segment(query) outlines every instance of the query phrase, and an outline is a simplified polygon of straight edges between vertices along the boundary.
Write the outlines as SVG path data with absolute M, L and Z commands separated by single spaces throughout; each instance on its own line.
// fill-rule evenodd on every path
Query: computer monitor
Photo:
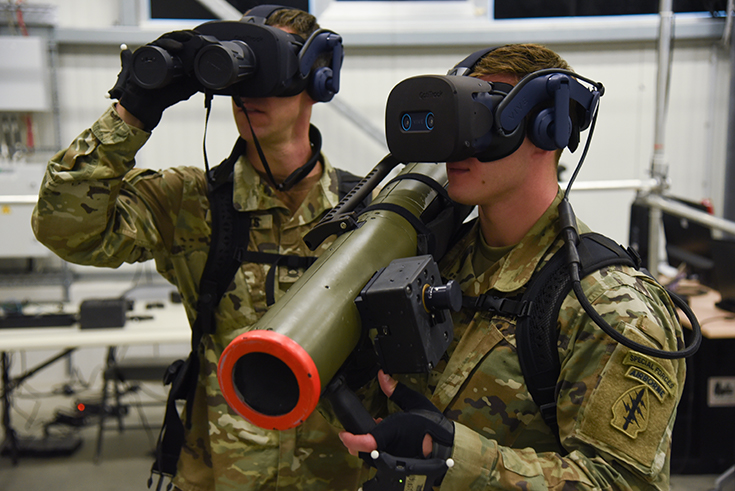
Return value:
M 645 268 L 649 268 L 648 259 L 649 246 L 648 248 L 649 220 L 650 210 L 648 206 L 635 200 L 631 205 L 628 242 L 630 247 L 637 252 L 641 259 L 641 266 Z
M 721 295 L 721 301 L 716 304 L 717 307 L 731 312 L 735 312 L 735 239 L 713 239 L 711 245 L 711 249 L 713 261 L 713 276 L 715 289 L 719 291 Z
M 711 248 L 712 236 L 710 228 L 682 217 L 677 216 L 663 211 L 662 220 L 666 242 L 666 251 L 669 264 L 674 267 L 684 266 L 689 277 L 694 277 L 707 286 L 713 286 L 713 279 L 712 275 L 713 263 Z M 682 199 L 675 199 L 676 201 L 701 211 L 707 211 L 706 205 Z
M 712 286 L 711 272 L 713 263 L 710 250 L 711 230 L 707 227 L 702 225 L 666 212 L 662 212 L 662 221 L 666 243 L 667 260 L 671 266 L 678 267 L 684 264 L 688 276 L 695 277 L 708 286 Z M 634 201 L 631 206 L 629 234 L 629 244 L 641 257 L 643 267 L 649 267 L 648 262 L 649 243 L 648 243 L 650 207 L 642 201 Z M 706 205 L 682 199 L 673 199 L 697 210 L 706 211 Z

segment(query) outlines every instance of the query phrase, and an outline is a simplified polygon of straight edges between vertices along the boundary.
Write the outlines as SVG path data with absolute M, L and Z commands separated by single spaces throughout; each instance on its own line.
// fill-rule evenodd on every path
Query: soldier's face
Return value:
M 242 104 L 247 113 L 247 117 L 242 109 L 233 104 L 233 111 L 235 120 L 240 136 L 247 141 L 252 141 L 251 128 L 261 143 L 267 145 L 294 140 L 297 131 L 302 131 L 305 124 L 307 129 L 311 114 L 311 108 L 314 103 L 305 91 L 294 96 L 288 97 L 241 98 Z
M 536 148 L 526 136 L 520 147 L 512 154 L 499 160 L 488 162 L 482 162 L 473 157 L 457 162 L 450 162 L 446 165 L 449 182 L 447 190 L 451 198 L 459 203 L 471 205 L 482 205 L 491 204 L 502 199 L 508 194 L 519 188 L 527 178 L 532 169 L 530 162 L 532 153 Z M 514 85 L 518 82 L 515 77 L 505 74 L 498 74 L 479 77 L 483 80 L 490 82 L 500 82 Z
M 308 126 L 311 116 L 311 108 L 315 102 L 311 98 L 305 90 L 299 94 L 288 97 L 240 98 L 243 106 L 247 111 L 247 115 L 233 102 L 233 113 L 240 136 L 247 141 L 252 141 L 251 126 L 260 143 L 264 145 L 275 145 L 292 141 L 296 138 L 297 132 L 308 131 Z M 289 27 L 281 26 L 275 26 L 285 31 L 293 34 L 294 30 Z

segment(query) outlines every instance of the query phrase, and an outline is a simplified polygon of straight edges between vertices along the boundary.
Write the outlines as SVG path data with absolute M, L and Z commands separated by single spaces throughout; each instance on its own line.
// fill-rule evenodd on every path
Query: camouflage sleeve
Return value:
M 505 489 L 509 490 L 574 489 L 668 490 L 671 434 L 685 376 L 684 360 L 666 360 L 643 355 L 618 344 L 598 328 L 582 310 L 574 295 L 570 293 L 560 311 L 560 359 L 562 364 L 557 397 L 557 413 L 562 444 L 568 454 L 563 456 L 555 452 L 537 452 L 531 448 L 510 448 L 483 436 L 461 424 L 457 424 L 453 457 L 455 465 L 446 476 L 440 489 Z M 674 309 L 664 289 L 643 274 L 618 267 L 612 267 L 583 279 L 583 287 L 593 305 L 606 321 L 629 339 L 655 348 L 673 350 L 681 348 L 682 332 Z
M 82 133 L 67 150 L 57 153 L 48 164 L 32 219 L 32 227 L 37 239 L 62 258 L 71 262 L 98 266 L 117 267 L 124 262 L 134 262 L 149 259 L 154 248 L 161 246 L 159 227 L 152 226 L 155 212 L 136 190 L 133 182 L 142 179 L 151 171 L 131 171 L 135 164 L 134 156 L 151 134 L 126 125 L 111 106 L 94 125 Z

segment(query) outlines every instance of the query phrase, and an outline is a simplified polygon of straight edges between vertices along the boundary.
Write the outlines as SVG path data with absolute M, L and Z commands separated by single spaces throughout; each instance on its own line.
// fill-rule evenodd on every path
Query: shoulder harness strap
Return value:
M 173 477 L 176 473 L 176 467 L 184 440 L 185 426 L 190 428 L 193 404 L 199 370 L 199 345 L 204 334 L 215 332 L 214 311 L 229 282 L 218 282 L 220 276 L 229 275 L 230 281 L 240 264 L 237 260 L 240 251 L 246 247 L 249 234 L 250 218 L 248 214 L 229 213 L 228 209 L 232 209 L 232 170 L 237 159 L 244 153 L 246 142 L 239 138 L 229 157 L 207 174 L 207 180 L 212 221 L 212 233 L 210 250 L 200 282 L 199 301 L 197 305 L 197 317 L 192 325 L 191 351 L 187 359 L 174 362 L 167 370 L 163 381 L 164 385 L 170 385 L 164 418 L 157 442 L 154 461 L 147 487 L 152 487 L 154 473 L 159 475 L 156 490 L 161 490 L 164 476 Z M 185 401 L 187 421 L 182 421 L 176 406 L 176 400 Z
M 520 364 L 528 389 L 544 420 L 559 439 L 556 415 L 556 392 L 560 369 L 557 346 L 558 337 L 557 322 L 562 303 L 572 288 L 563 249 L 556 253 L 543 267 L 534 274 L 520 299 L 511 299 L 492 296 L 486 294 L 476 298 L 463 297 L 463 306 L 480 310 L 486 310 L 518 318 L 516 329 L 516 343 Z M 626 250 L 610 239 L 597 233 L 582 234 L 578 249 L 582 266 L 582 277 L 611 265 L 626 265 L 639 269 L 641 259 L 630 249 Z

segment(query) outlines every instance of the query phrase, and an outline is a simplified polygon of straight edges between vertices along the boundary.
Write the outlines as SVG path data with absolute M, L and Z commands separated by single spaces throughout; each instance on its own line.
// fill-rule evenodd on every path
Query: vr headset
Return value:
M 327 102 L 339 91 L 339 75 L 343 58 L 342 39 L 336 32 L 323 29 L 317 30 L 305 41 L 299 36 L 265 24 L 269 14 L 286 7 L 263 5 L 253 9 L 239 21 L 213 21 L 202 24 L 193 29 L 195 41 L 186 43 L 187 48 L 174 55 L 154 42 L 141 47 L 134 52 L 131 74 L 136 84 L 147 89 L 162 88 L 182 76 L 195 77 L 202 85 L 201 92 L 208 91 L 214 94 L 249 97 L 291 96 L 306 90 L 316 102 Z M 314 63 L 320 55 L 331 56 L 331 65 L 314 68 Z
M 489 82 L 467 76 L 482 57 L 493 49 L 485 49 L 472 54 L 452 69 L 447 76 L 431 75 L 417 76 L 404 80 L 394 87 L 389 96 L 386 107 L 386 137 L 389 150 L 394 157 L 403 162 L 436 162 L 459 161 L 471 157 L 487 162 L 501 159 L 515 151 L 527 134 L 535 145 L 546 150 L 569 148 L 573 152 L 579 144 L 579 133 L 589 126 L 596 113 L 604 87 L 600 84 L 567 70 L 547 69 L 531 73 L 514 86 L 505 83 Z M 589 86 L 582 85 L 579 80 L 586 82 Z

